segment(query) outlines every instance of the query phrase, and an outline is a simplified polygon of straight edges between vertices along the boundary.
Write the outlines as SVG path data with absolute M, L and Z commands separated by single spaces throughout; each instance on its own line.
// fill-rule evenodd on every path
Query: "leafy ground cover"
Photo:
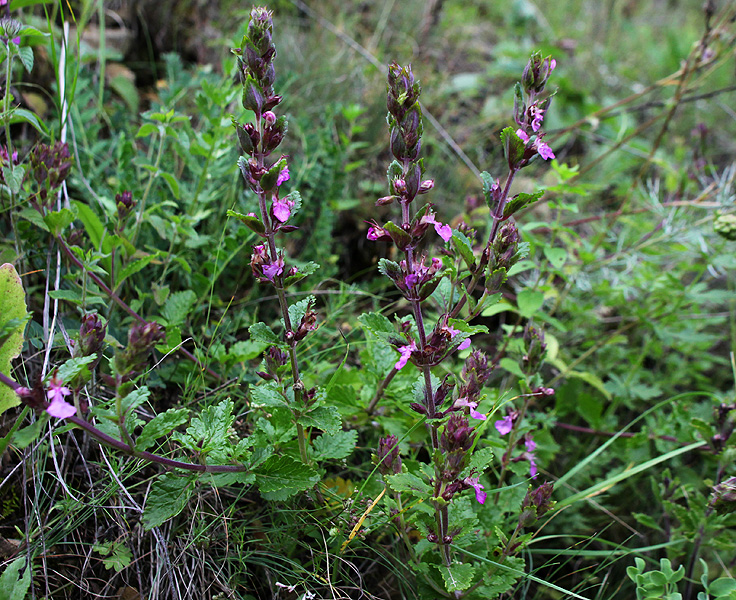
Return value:
M 734 520 L 734 259 L 733 68 L 736 9 L 729 3 L 454 2 L 274 2 L 269 10 L 231 5 L 108 5 L 14 1 L 1 6 L 3 69 L 0 274 L 0 597 L 227 598 L 736 598 Z

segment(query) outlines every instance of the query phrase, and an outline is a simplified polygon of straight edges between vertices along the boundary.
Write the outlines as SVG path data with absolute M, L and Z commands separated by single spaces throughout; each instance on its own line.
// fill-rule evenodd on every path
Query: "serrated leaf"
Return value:
M 233 403 L 229 400 L 223 400 L 219 404 L 204 408 L 198 416 L 192 419 L 185 435 L 174 434 L 175 439 L 179 440 L 189 449 L 204 454 L 214 452 L 217 458 L 225 459 L 228 450 L 232 446 L 229 440 L 229 430 L 234 420 L 232 413 Z
M 188 419 L 189 413 L 188 409 L 170 409 L 158 415 L 146 424 L 135 442 L 136 450 L 140 451 L 145 450 L 152 446 L 156 439 L 169 434 L 179 426 L 185 423 Z
M 372 313 L 363 313 L 357 318 L 364 328 L 383 340 L 388 341 L 388 337 L 396 335 L 396 329 L 389 319 L 380 313 L 370 312 Z
M 521 140 L 512 127 L 506 127 L 501 133 L 501 139 L 504 150 L 504 153 L 510 168 L 516 168 L 517 163 L 522 159 L 525 151 L 525 143 Z
M 87 365 L 92 364 L 97 358 L 96 354 L 95 355 L 87 356 L 69 359 L 58 368 L 58 376 L 63 382 L 68 383 L 83 371 L 87 369 Z
M 316 300 L 314 296 L 310 295 L 305 298 L 289 306 L 288 309 L 289 317 L 293 328 L 297 329 L 310 304 L 314 304 Z
M 270 382 L 259 386 L 251 387 L 250 389 L 251 405 L 255 408 L 267 406 L 271 407 L 276 406 L 286 406 L 287 402 L 283 395 L 277 387 L 275 383 Z
M 269 326 L 262 322 L 259 322 L 249 327 L 249 333 L 252 341 L 265 343 L 271 345 L 281 345 L 279 338 L 277 336 Z
M 454 564 L 449 567 L 442 565 L 437 565 L 445 584 L 446 590 L 449 592 L 461 591 L 467 589 L 472 585 L 475 574 L 475 569 L 472 564 L 464 563 L 459 564 Z
M 2 172 L 6 183 L 13 193 L 17 194 L 20 190 L 25 172 L 23 165 L 8 165 L 2 167 Z
M 319 475 L 314 469 L 288 456 L 270 456 L 255 472 L 256 484 L 264 498 L 271 500 L 283 500 L 299 492 L 313 487 L 319 480 Z
M 388 234 L 399 249 L 403 250 L 411 244 L 412 236 L 406 231 L 399 226 L 389 220 L 383 227 L 383 228 Z
M 533 194 L 522 193 L 518 194 L 509 200 L 505 206 L 503 214 L 504 219 L 508 218 L 529 204 L 535 202 L 543 195 L 544 191 L 540 191 Z
M 342 421 L 339 411 L 336 407 L 329 407 L 319 406 L 309 411 L 298 419 L 298 423 L 306 427 L 315 427 L 329 434 L 333 434 L 340 430 Z
M 227 210 L 227 215 L 238 219 L 250 229 L 255 233 L 260 234 L 265 233 L 265 226 L 258 217 L 249 215 L 245 215 L 231 210 Z
M 301 266 L 299 266 L 298 271 L 295 275 L 290 275 L 284 278 L 284 289 L 294 284 L 308 276 L 312 274 L 321 267 L 319 264 L 312 261 L 309 262 Z
M 0 331 L 7 325 L 11 330 L 2 336 L 6 338 L 0 347 L 0 372 L 9 377 L 11 376 L 11 362 L 21 354 L 27 311 L 24 292 L 21 280 L 13 265 L 6 263 L 0 266 Z M 19 404 L 18 397 L 12 389 L 5 385 L 0 385 L 0 415 L 6 410 Z M 10 321 L 16 319 L 17 325 L 13 327 L 9 325 Z
M 517 304 L 519 309 L 519 313 L 525 318 L 531 318 L 544 303 L 544 293 L 528 289 L 520 291 L 517 295 Z
M 6 567 L 0 576 L 0 597 L 4 600 L 24 600 L 31 584 L 31 568 L 26 568 L 23 576 L 19 577 L 20 570 L 24 568 L 26 561 L 25 555 L 17 558 Z
M 59 211 L 51 212 L 45 215 L 43 219 L 52 235 L 56 236 L 60 235 L 63 230 L 73 222 L 76 217 L 76 213 L 67 208 L 63 208 Z
M 165 473 L 153 482 L 142 517 L 143 528 L 147 530 L 157 527 L 180 513 L 186 506 L 194 490 L 195 476 L 180 476 L 174 473 Z
M 415 495 L 422 496 L 431 494 L 432 490 L 431 486 L 418 476 L 408 473 L 400 473 L 393 475 L 386 476 L 386 480 L 391 489 L 396 492 L 409 492 Z
M 328 459 L 343 459 L 350 455 L 355 447 L 358 435 L 356 430 L 340 431 L 333 434 L 324 434 L 315 439 L 313 446 L 316 454 L 315 458 L 323 460 Z
M 471 270 L 475 264 L 475 258 L 470 241 L 468 239 L 463 233 L 453 228 L 451 242 L 456 252 L 459 253 L 463 260 Z
M 34 55 L 32 47 L 28 46 L 23 46 L 18 48 L 18 56 L 26 71 L 26 72 L 31 73 L 34 63 Z
M 488 447 L 483 447 L 485 448 L 478 449 L 472 454 L 469 466 L 469 471 L 474 471 L 479 474 L 484 472 L 493 461 L 494 453 L 492 448 Z
M 170 295 L 166 301 L 162 310 L 162 316 L 166 319 L 168 324 L 173 325 L 181 325 L 185 321 L 197 299 L 195 292 L 191 290 L 183 290 Z
M 384 258 L 379 259 L 378 268 L 380 273 L 385 276 L 393 280 L 397 279 L 401 273 L 401 269 L 398 263 Z

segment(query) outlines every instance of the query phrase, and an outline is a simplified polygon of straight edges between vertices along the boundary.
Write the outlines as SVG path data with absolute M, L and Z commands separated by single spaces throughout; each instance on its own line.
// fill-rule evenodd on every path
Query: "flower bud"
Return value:
M 379 443 L 377 455 L 379 471 L 384 475 L 397 474 L 401 472 L 402 468 L 402 463 L 398 443 L 398 438 L 393 435 L 379 439 Z

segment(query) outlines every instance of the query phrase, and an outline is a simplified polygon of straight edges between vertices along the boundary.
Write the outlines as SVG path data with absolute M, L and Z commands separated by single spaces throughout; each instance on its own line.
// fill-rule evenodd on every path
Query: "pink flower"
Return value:
M 484 490 L 484 486 L 479 483 L 479 476 L 470 478 L 466 478 L 464 481 L 465 484 L 475 489 L 475 493 L 476 499 L 480 504 L 484 504 L 488 494 Z
M 267 111 L 263 113 L 263 117 L 267 125 L 272 125 L 276 122 L 276 118 L 275 114 L 271 111 Z
M 532 438 L 531 437 L 527 437 L 525 441 L 525 446 L 527 450 L 527 451 L 532 452 L 536 449 L 536 444 Z
M 50 401 L 50 403 L 46 410 L 48 414 L 54 417 L 63 419 L 76 415 L 76 408 L 65 401 L 64 397 L 72 393 L 69 388 L 63 385 L 63 381 L 55 374 L 49 382 L 47 397 Z
M 527 143 L 530 139 L 528 135 L 525 131 L 520 128 L 516 130 L 516 135 L 525 143 Z
M 437 221 L 434 214 L 430 213 L 422 217 L 422 222 L 425 223 L 434 225 L 435 230 L 440 237 L 446 242 L 450 240 L 452 236 L 452 228 L 448 225 Z
M 546 143 L 542 142 L 538 144 L 537 150 L 539 154 L 544 160 L 553 159 L 555 158 L 555 155 L 549 146 Z
M 265 277 L 269 280 L 273 282 L 275 277 L 281 275 L 283 272 L 284 262 L 283 257 L 279 256 L 276 261 L 270 264 L 264 265 L 262 270 Z
M 277 178 L 277 182 L 276 183 L 277 187 L 279 186 L 286 181 L 290 179 L 290 174 L 288 169 L 288 165 L 281 170 Z
M 471 338 L 467 338 L 461 342 L 456 350 L 460 351 L 464 350 L 470 347 L 471 343 Z
M 419 280 L 419 276 L 415 274 L 410 274 L 405 277 L 404 280 L 406 287 L 410 289 L 417 285 L 417 284 Z
M 550 73 L 555 69 L 556 65 L 557 64 L 555 59 L 551 59 L 549 65 L 549 71 Z
M 470 410 L 470 416 L 476 419 L 481 420 L 486 420 L 486 415 L 477 411 L 476 408 L 478 404 L 477 402 L 470 402 L 466 397 L 461 397 L 456 400 L 454 404 L 455 407 L 468 407 Z
M 401 354 L 401 358 L 396 362 L 395 366 L 396 370 L 399 370 L 405 366 L 411 356 L 412 352 L 417 350 L 416 344 L 413 340 L 410 344 L 403 346 L 399 347 L 398 350 Z
M 534 132 L 538 132 L 541 128 L 544 117 L 544 111 L 537 106 L 533 106 L 531 109 L 531 113 L 533 118 L 531 126 Z
M 273 214 L 279 221 L 283 223 L 287 221 L 291 215 L 291 210 L 295 203 L 291 200 L 275 198 L 273 204 Z
M 502 419 L 495 421 L 494 425 L 497 430 L 501 435 L 505 435 L 511 432 L 513 428 L 513 419 L 511 415 L 507 415 Z

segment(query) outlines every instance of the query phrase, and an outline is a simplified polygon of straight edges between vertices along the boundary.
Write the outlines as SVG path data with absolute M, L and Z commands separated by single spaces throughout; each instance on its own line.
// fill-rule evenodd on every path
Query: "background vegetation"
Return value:
M 365 312 L 407 309 L 376 268 L 388 248 L 366 240 L 367 220 L 391 218 L 374 200 L 387 193 L 386 64 L 411 62 L 423 89 L 426 174 L 436 180 L 432 200 L 443 223 L 485 222 L 479 171 L 500 177 L 507 167 L 498 133 L 512 122 L 513 88 L 533 50 L 558 60 L 549 86 L 557 91 L 544 124 L 557 161 L 530 166 L 514 183 L 519 193 L 547 188 L 543 200 L 515 216 L 530 255 L 518 264 L 500 303 L 486 310 L 478 321 L 490 331 L 473 342 L 499 361 L 486 390 L 494 404 L 516 390 L 521 331 L 530 317 L 546 328 L 547 353 L 542 380 L 556 392 L 531 406 L 541 478 L 555 482 L 557 509 L 521 554 L 534 579 L 520 578 L 502 598 L 571 598 L 539 580 L 592 599 L 645 597 L 732 598 L 732 590 L 707 592 L 703 583 L 734 574 L 734 515 L 713 508 L 712 487 L 734 476 L 732 442 L 736 336 L 734 191 L 736 131 L 733 3 L 676 0 L 644 2 L 414 0 L 369 2 L 278 0 L 273 2 L 280 114 L 288 115 L 289 188 L 301 192 L 302 208 L 286 248 L 298 266 L 317 261 L 322 269 L 291 290 L 293 299 L 315 295 L 320 326 L 301 351 L 308 386 L 325 384 L 356 447 L 322 465 L 319 485 L 282 502 L 265 502 L 251 483 L 200 482 L 177 516 L 154 524 L 142 517 L 160 468 L 101 447 L 79 431 L 11 407 L 0 415 L 0 435 L 9 441 L 0 466 L 0 558 L 6 566 L 19 555 L 33 562 L 32 597 L 188 598 L 427 597 L 410 568 L 387 507 L 374 509 L 346 552 L 339 551 L 350 530 L 383 489 L 370 460 L 382 435 L 405 435 L 417 421 L 406 405 L 414 379 L 397 375 L 373 415 L 365 412 L 382 378 L 380 354 L 356 317 Z M 244 118 L 230 48 L 240 43 L 252 7 L 233 2 L 35 3 L 18 0 L 9 4 L 13 17 L 50 35 L 29 35 L 21 42 L 36 54 L 32 70 L 13 60 L 11 103 L 28 113 L 3 112 L 5 137 L 27 165 L 34 142 L 66 139 L 73 155 L 67 193 L 79 212 L 64 234 L 70 244 L 77 233 L 83 270 L 63 256 L 4 174 L 0 263 L 13 263 L 21 276 L 30 313 L 22 354 L 12 376 L 27 385 L 65 361 L 84 312 L 94 308 L 107 320 L 108 359 L 126 340 L 132 318 L 80 272 L 111 274 L 115 294 L 142 316 L 167 326 L 146 381 L 152 395 L 136 409 L 141 422 L 169 409 L 189 409 L 194 416 L 230 400 L 234 408 L 228 436 L 269 436 L 251 397 L 265 345 L 247 331 L 255 322 L 278 323 L 278 305 L 248 268 L 255 235 L 226 213 L 252 211 L 237 165 L 239 150 L 230 117 Z M 478 530 L 490 540 L 513 531 L 507 507 L 520 505 L 524 484 L 496 505 L 478 510 Z M 664 572 L 663 595 L 645 596 L 645 580 L 626 577 L 627 567 Z M 116 229 L 116 194 L 129 189 L 139 205 L 123 230 Z M 423 461 L 422 430 L 403 438 L 401 451 L 410 465 Z M 683 569 L 684 579 L 670 578 L 662 558 Z M 186 443 L 172 438 L 158 449 L 164 455 Z M 200 364 L 175 354 L 180 343 Z M 503 448 L 489 426 L 486 443 Z M 684 454 L 676 451 L 698 441 L 708 443 Z M 419 528 L 408 531 L 413 544 L 423 538 Z

